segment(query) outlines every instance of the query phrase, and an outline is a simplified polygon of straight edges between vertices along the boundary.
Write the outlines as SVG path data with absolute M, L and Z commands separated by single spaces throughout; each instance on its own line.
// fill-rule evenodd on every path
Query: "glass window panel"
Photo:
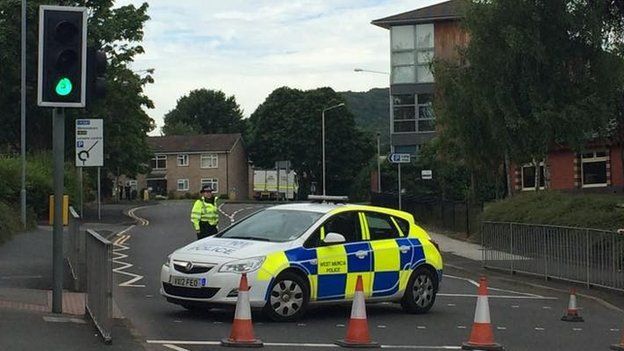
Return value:
M 391 221 L 390 217 L 387 215 L 375 213 L 365 213 L 366 218 L 370 235 L 370 240 L 381 240 L 401 238 L 398 231 Z
M 418 145 L 396 145 L 395 148 L 395 152 L 398 153 L 408 153 L 411 155 L 417 155 L 419 151 L 420 146 Z
M 415 110 L 414 106 L 406 106 L 404 107 L 395 107 L 394 110 L 394 115 L 393 115 L 395 120 L 413 120 L 416 118 L 415 115 Z
M 392 53 L 392 64 L 393 66 L 402 65 L 414 65 L 415 62 L 414 57 L 414 52 L 411 51 L 409 52 Z
M 419 105 L 419 119 L 435 119 L 433 108 L 431 104 L 426 104 L 428 105 Z
M 394 124 L 394 132 L 398 133 L 401 132 L 415 132 L 416 130 L 415 125 L 416 125 L 415 121 L 411 120 L 413 121 L 395 121 Z
M 535 166 L 523 166 L 522 169 L 522 187 L 526 189 L 535 189 Z M 545 174 L 543 164 L 540 167 L 540 188 L 544 188 L 545 184 Z
M 434 23 L 429 23 L 427 24 L 423 24 L 417 25 L 416 31 L 417 35 L 417 48 L 430 48 L 434 47 Z
M 434 80 L 433 75 L 428 65 L 424 65 L 426 66 L 416 66 L 417 75 L 418 79 L 418 82 L 433 82 Z
M 433 97 L 433 95 L 431 94 L 419 94 L 417 97 L 418 103 L 419 105 L 428 104 L 432 103 Z
M 602 184 L 606 184 L 607 182 L 606 161 L 599 161 L 597 162 L 583 162 L 583 185 Z
M 430 50 L 426 51 L 419 51 L 416 53 L 417 59 L 417 63 L 420 64 L 426 64 L 430 63 L 433 59 L 433 50 Z
M 409 83 L 416 83 L 416 78 L 415 71 L 413 66 L 405 66 L 401 67 L 393 67 L 392 77 L 392 81 L 394 84 Z
M 596 153 L 596 157 L 605 157 L 607 156 L 607 152 L 605 151 L 599 151 L 597 152 Z
M 408 25 L 410 26 L 395 26 L 391 27 L 391 34 L 392 50 L 407 50 L 414 49 L 414 42 L 415 44 L 414 35 L 414 26 Z
M 201 179 L 201 186 L 210 186 L 213 191 L 213 193 L 218 193 L 218 179 Z
M 435 120 L 428 119 L 430 120 L 419 120 L 418 123 L 418 131 L 421 132 L 430 132 L 435 131 Z
M 415 95 L 409 94 L 407 95 L 393 95 L 393 104 L 394 106 L 399 105 L 414 105 L 415 103 Z

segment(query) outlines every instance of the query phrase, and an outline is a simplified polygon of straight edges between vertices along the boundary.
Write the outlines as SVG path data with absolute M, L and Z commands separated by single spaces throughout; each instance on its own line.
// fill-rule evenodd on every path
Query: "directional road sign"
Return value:
M 410 163 L 410 154 L 394 153 L 388 154 L 388 158 L 389 162 L 394 163 Z
M 76 167 L 91 167 L 95 166 L 99 167 L 103 166 L 103 119 L 78 119 L 76 122 Z
M 421 179 L 426 180 L 431 180 L 432 178 L 432 170 L 421 170 Z

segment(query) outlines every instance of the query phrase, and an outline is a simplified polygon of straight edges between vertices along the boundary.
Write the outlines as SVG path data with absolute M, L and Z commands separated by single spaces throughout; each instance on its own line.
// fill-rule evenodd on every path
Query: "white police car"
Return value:
M 241 273 L 247 273 L 250 287 L 250 302 L 253 307 L 262 308 L 271 319 L 278 321 L 294 320 L 302 316 L 310 303 L 347 301 L 352 299 L 358 274 L 363 278 L 365 295 L 369 301 L 398 301 L 408 313 L 425 313 L 433 306 L 442 274 L 443 263 L 437 245 L 431 241 L 426 232 L 415 224 L 412 214 L 385 208 L 370 206 L 301 203 L 275 206 L 260 211 L 240 221 L 217 235 L 194 242 L 173 252 L 161 269 L 162 294 L 168 301 L 190 309 L 194 308 L 236 303 Z

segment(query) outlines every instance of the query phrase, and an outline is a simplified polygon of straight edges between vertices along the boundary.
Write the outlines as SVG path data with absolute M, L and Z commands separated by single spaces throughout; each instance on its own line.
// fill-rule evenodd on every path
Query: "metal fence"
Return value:
M 539 275 L 547 279 L 552 278 L 583 283 L 588 286 L 597 286 L 624 291 L 624 235 L 613 232 L 592 229 L 512 223 L 484 222 L 482 226 L 481 235 L 483 250 L 483 263 L 485 267 L 517 272 Z
M 85 238 L 85 232 L 80 230 L 81 224 L 81 219 L 73 207 L 69 208 L 70 213 L 68 225 L 68 235 L 66 255 L 73 283 L 73 287 L 74 291 L 84 292 L 86 288 L 86 271 Z
M 414 215 L 416 222 L 420 224 L 430 225 L 440 229 L 470 234 L 478 232 L 480 225 L 478 217 L 483 210 L 483 205 L 479 203 L 471 203 L 464 201 L 457 201 L 445 199 L 436 196 L 428 195 L 406 195 L 402 197 L 402 209 Z M 389 193 L 371 193 L 371 203 L 374 205 L 392 208 L 398 208 L 398 195 Z
M 107 344 L 112 342 L 111 332 L 113 321 L 113 305 L 112 296 L 113 292 L 112 263 L 112 243 L 104 238 L 94 231 L 88 229 L 86 237 L 87 274 L 86 309 Z

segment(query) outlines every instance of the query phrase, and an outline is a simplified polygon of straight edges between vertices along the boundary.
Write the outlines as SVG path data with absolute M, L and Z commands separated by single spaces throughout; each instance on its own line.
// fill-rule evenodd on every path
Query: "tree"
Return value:
M 249 118 L 249 133 L 247 137 L 250 148 L 250 157 L 255 166 L 272 169 L 276 160 L 290 160 L 300 179 L 300 195 L 303 199 L 308 193 L 312 182 L 318 183 L 318 189 L 322 189 L 322 152 L 321 113 L 323 109 L 343 102 L 342 97 L 330 88 L 322 88 L 305 91 L 283 87 L 273 91 Z M 325 113 L 326 160 L 326 186 L 328 194 L 349 194 L 358 172 L 367 165 L 374 152 L 373 145 L 374 137 L 359 130 L 355 125 L 353 115 L 345 108 L 336 108 Z
M 470 35 L 470 42 L 460 61 L 470 64 L 437 63 L 436 77 L 440 72 L 439 87 L 445 97 L 439 113 L 449 140 L 459 145 L 462 150 L 482 146 L 483 157 L 470 150 L 466 154 L 467 166 L 475 171 L 482 165 L 492 173 L 501 168 L 492 166 L 488 160 L 509 159 L 517 164 L 540 163 L 553 145 L 564 145 L 575 150 L 583 149 L 587 141 L 607 132 L 610 122 L 616 117 L 618 102 L 622 95 L 622 56 L 611 38 L 623 38 L 616 25 L 605 25 L 607 18 L 618 18 L 612 14 L 616 7 L 603 2 L 571 0 L 522 0 L 486 1 L 470 2 L 464 24 Z M 540 182 L 536 166 L 536 187 Z M 483 140 L 478 140 L 479 131 L 483 133 Z
M 112 0 L 64 0 L 59 4 L 70 6 L 84 6 L 88 8 L 88 44 L 102 49 L 106 53 L 109 65 L 106 75 L 107 96 L 90 107 L 89 111 L 82 109 L 66 109 L 66 157 L 73 160 L 74 118 L 104 118 L 105 153 L 104 172 L 115 175 L 126 174 L 131 176 L 146 170 L 144 166 L 151 156 L 146 140 L 148 132 L 154 128 L 153 120 L 145 113 L 144 108 L 153 108 L 153 103 L 143 92 L 144 85 L 153 83 L 152 70 L 147 70 L 146 74 L 140 75 L 132 71 L 129 66 L 144 50 L 141 44 L 144 24 L 149 19 L 147 2 L 138 7 L 130 5 L 113 8 Z M 0 133 L 0 146 L 12 150 L 19 150 L 20 100 L 20 36 L 21 20 L 19 0 L 0 0 L 0 122 L 4 127 Z M 29 151 L 50 149 L 52 144 L 51 121 L 51 109 L 36 107 L 38 17 L 39 5 L 52 3 L 51 1 L 29 0 L 27 12 L 28 29 L 27 38 L 27 144 Z
M 242 118 L 242 113 L 239 105 L 237 104 L 234 96 L 227 96 L 221 91 L 202 89 L 191 91 L 188 95 L 184 96 L 178 100 L 175 108 L 167 113 L 164 118 L 164 125 L 162 130 L 165 135 L 174 135 L 178 133 L 189 134 L 197 133 L 206 134 L 233 133 L 242 133 L 245 127 L 245 123 Z

